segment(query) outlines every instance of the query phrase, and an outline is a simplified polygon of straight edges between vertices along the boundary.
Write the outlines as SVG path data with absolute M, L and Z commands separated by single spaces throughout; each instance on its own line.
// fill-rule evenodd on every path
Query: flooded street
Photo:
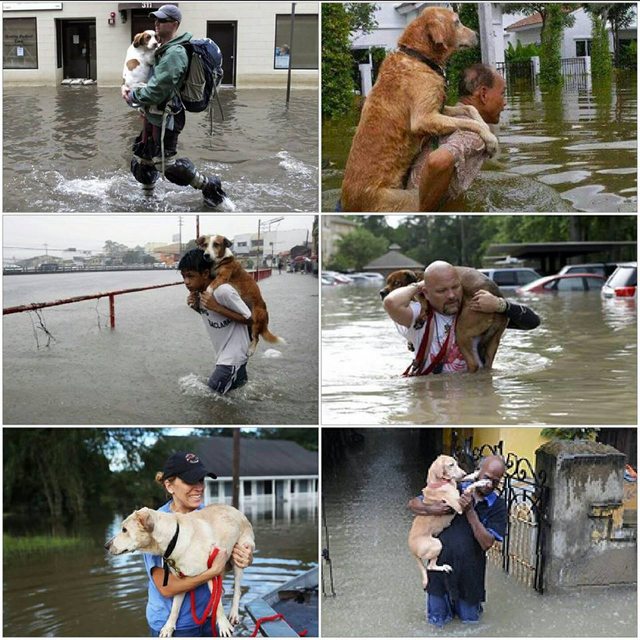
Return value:
M 149 635 L 145 614 L 148 581 L 141 553 L 109 557 L 102 546 L 121 525 L 122 515 L 115 515 L 108 524 L 93 526 L 89 532 L 95 545 L 82 551 L 33 556 L 16 562 L 5 562 L 3 576 L 3 636 L 57 636 L 145 637 Z M 244 571 L 240 607 L 241 621 L 233 635 L 249 636 L 255 626 L 243 608 L 246 603 L 266 593 L 317 564 L 317 514 L 315 509 L 291 511 L 287 517 L 272 518 L 270 514 L 251 517 L 257 544 L 254 564 Z M 233 581 L 231 573 L 224 580 L 223 605 L 228 613 L 231 601 Z
M 530 332 L 507 330 L 502 338 L 493 369 L 475 374 L 440 375 L 407 379 L 400 376 L 414 357 L 382 308 L 377 287 L 336 286 L 322 288 L 322 401 L 323 423 L 339 425 L 392 424 L 614 424 L 637 424 L 637 312 L 635 302 L 623 300 L 601 300 L 597 292 L 562 295 L 543 295 L 522 300 L 541 316 L 541 326 Z
M 125 104 L 117 87 L 93 86 L 26 87 L 4 87 L 3 208 L 5 212 L 60 212 L 203 211 L 202 193 L 189 187 L 180 187 L 164 180 L 158 182 L 152 196 L 146 197 L 129 171 L 132 143 L 141 127 L 137 112 Z M 318 94 L 311 90 L 294 90 L 287 108 L 284 90 L 221 89 L 220 96 L 224 112 L 223 122 L 216 103 L 212 130 L 208 112 L 187 114 L 187 123 L 179 138 L 178 157 L 189 157 L 202 173 L 219 175 L 230 201 L 222 208 L 241 211 L 317 211 L 318 165 Z
M 602 88 L 566 83 L 563 92 L 546 92 L 528 87 L 508 88 L 507 106 L 501 116 L 497 132 L 500 144 L 500 154 L 482 167 L 483 171 L 462 200 L 451 209 L 457 211 L 506 211 L 527 212 L 576 211 L 594 212 L 637 211 L 637 90 L 635 73 L 626 77 L 618 76 L 613 85 Z M 334 210 L 351 141 L 357 122 L 357 115 L 324 122 L 322 147 L 323 167 L 323 211 Z
M 105 298 L 41 310 L 45 326 L 55 339 L 49 346 L 35 313 L 10 314 L 4 318 L 3 371 L 4 375 L 4 424 L 279 424 L 318 424 L 318 279 L 311 275 L 276 273 L 259 283 L 270 314 L 269 328 L 288 343 L 272 345 L 262 341 L 247 367 L 249 383 L 225 397 L 211 393 L 206 383 L 215 363 L 214 352 L 200 316 L 186 306 L 187 290 L 181 285 L 115 297 L 116 330 L 109 329 L 109 300 Z M 48 274 L 8 276 L 3 277 L 4 307 L 134 287 L 181 281 L 180 274 L 173 270 L 160 271 Z
M 348 451 L 344 459 L 332 467 L 323 460 L 323 498 L 327 523 L 336 597 L 322 597 L 322 632 L 325 637 L 571 637 L 635 637 L 637 633 L 637 590 L 610 588 L 603 592 L 588 591 L 569 595 L 541 595 L 519 583 L 491 561 L 487 562 L 487 599 L 481 621 L 476 625 L 463 625 L 457 619 L 441 630 L 427 624 L 425 617 L 425 597 L 416 565 L 408 550 L 407 538 L 413 517 L 405 507 L 409 499 L 418 494 L 424 484 L 426 455 L 415 429 L 362 429 L 363 445 Z

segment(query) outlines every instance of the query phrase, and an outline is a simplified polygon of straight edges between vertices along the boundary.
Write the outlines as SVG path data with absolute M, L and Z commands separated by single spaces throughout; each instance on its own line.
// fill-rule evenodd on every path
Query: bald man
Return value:
M 384 309 L 395 323 L 400 334 L 414 345 L 417 352 L 424 339 L 428 340 L 425 356 L 421 369 L 410 375 L 418 375 L 461 372 L 467 371 L 467 365 L 457 344 L 454 327 L 457 316 L 461 309 L 463 297 L 463 292 L 458 273 L 452 265 L 443 261 L 434 261 L 425 269 L 423 282 L 401 287 L 388 294 L 384 300 Z M 506 327 L 525 330 L 532 329 L 539 325 L 541 319 L 530 309 L 522 305 L 509 302 L 486 291 L 482 290 L 476 293 L 470 304 L 471 308 L 477 311 L 488 313 L 504 313 L 510 322 Z M 412 300 L 418 291 L 423 292 L 434 312 L 428 323 L 422 323 L 420 304 Z
M 430 571 L 427 592 L 427 622 L 441 628 L 457 615 L 463 622 L 471 623 L 479 621 L 482 611 L 482 603 L 486 600 L 485 587 L 486 553 L 496 541 L 502 541 L 506 531 L 507 517 L 506 503 L 497 491 L 506 468 L 502 457 L 493 455 L 486 458 L 481 463 L 477 480 L 490 480 L 490 486 L 478 488 L 470 495 L 462 494 L 459 500 L 464 513 L 455 516 L 450 526 L 438 536 L 443 546 L 437 564 L 449 564 L 453 569 L 450 574 Z M 447 504 L 425 505 L 421 495 L 409 501 L 408 507 L 414 515 L 444 515 L 454 513 Z M 461 484 L 461 492 L 471 483 Z

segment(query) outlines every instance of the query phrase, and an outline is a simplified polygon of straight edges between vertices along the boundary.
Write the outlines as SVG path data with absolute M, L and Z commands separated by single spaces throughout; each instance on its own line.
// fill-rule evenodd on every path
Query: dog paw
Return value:
M 441 570 L 447 573 L 451 573 L 453 570 L 452 566 L 451 566 L 447 564 L 443 564 L 442 566 L 441 564 Z
M 252 345 L 251 344 L 246 353 L 247 357 L 250 357 L 254 355 L 256 350 L 256 347 Z
M 484 135 L 483 139 L 485 143 L 486 150 L 490 157 L 493 157 L 497 152 L 499 147 L 497 138 L 494 134 L 489 132 Z
M 218 618 L 217 623 L 219 634 L 222 637 L 231 637 L 233 632 L 233 626 L 226 617 Z
M 170 625 L 165 625 L 161 630 L 159 636 L 160 637 L 172 637 L 175 629 L 175 627 Z
M 238 610 L 234 610 L 232 609 L 229 614 L 228 619 L 231 624 L 234 625 L 238 624 L 240 620 L 239 614 Z

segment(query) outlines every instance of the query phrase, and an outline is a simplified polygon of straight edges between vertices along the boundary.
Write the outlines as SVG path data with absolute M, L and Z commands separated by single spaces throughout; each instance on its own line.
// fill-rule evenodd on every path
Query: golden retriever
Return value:
M 174 549 L 166 560 L 172 572 L 177 575 L 194 576 L 207 571 L 207 561 L 214 547 L 225 550 L 232 563 L 232 551 L 235 544 L 248 545 L 254 550 L 255 544 L 252 526 L 243 513 L 228 505 L 212 505 L 187 514 L 167 513 L 145 508 L 135 511 L 124 520 L 120 533 L 106 543 L 105 547 L 110 554 L 117 555 L 139 551 L 164 556 L 173 537 L 177 535 Z M 221 603 L 216 613 L 216 619 L 221 636 L 230 636 L 233 629 L 232 625 L 239 621 L 240 584 L 243 570 L 234 564 L 234 582 L 232 606 L 227 619 Z M 173 633 L 186 592 L 174 596 L 169 617 L 160 633 L 160 637 L 170 637 Z
M 408 542 L 409 547 L 417 562 L 422 576 L 422 587 L 426 590 L 428 583 L 428 577 L 427 570 L 451 572 L 452 567 L 446 564 L 438 565 L 437 560 L 442 548 L 442 544 L 436 536 L 449 526 L 456 514 L 462 513 L 459 501 L 460 495 L 457 489 L 457 480 L 475 479 L 476 473 L 467 475 L 465 471 L 459 467 L 455 459 L 446 455 L 439 455 L 429 468 L 426 487 L 422 490 L 424 504 L 434 504 L 443 502 L 452 508 L 455 513 L 439 516 L 415 516 L 409 535 Z M 488 480 L 481 480 L 472 483 L 464 492 L 471 493 L 476 487 L 485 486 Z M 425 569 L 425 561 L 429 562 Z
M 380 68 L 377 80 L 365 102 L 347 161 L 342 185 L 341 206 L 344 212 L 413 212 L 421 210 L 418 189 L 405 190 L 405 182 L 413 160 L 419 153 L 425 136 L 438 137 L 453 133 L 456 129 L 466 129 L 479 134 L 485 142 L 488 153 L 493 155 L 497 148 L 497 140 L 473 106 L 443 107 L 446 95 L 446 84 L 443 68 L 450 56 L 461 47 L 471 47 L 477 44 L 477 34 L 461 24 L 457 14 L 448 9 L 429 7 L 408 25 L 398 41 L 399 50 L 388 55 Z M 455 118 L 464 115 L 468 118 Z
M 468 371 L 474 373 L 480 368 L 473 349 L 474 338 L 479 337 L 478 350 L 484 368 L 491 369 L 503 333 L 509 321 L 502 313 L 486 313 L 472 310 L 467 304 L 477 291 L 483 289 L 498 297 L 504 297 L 496 283 L 475 269 L 467 267 L 454 267 L 460 279 L 463 291 L 462 307 L 458 317 L 455 334 L 457 344 L 467 364 Z M 400 270 L 389 274 L 385 287 L 379 292 L 382 300 L 393 290 L 419 281 L 421 275 L 409 270 Z M 417 322 L 426 322 L 429 303 L 422 292 L 418 292 L 414 299 L 421 304 L 422 310 Z

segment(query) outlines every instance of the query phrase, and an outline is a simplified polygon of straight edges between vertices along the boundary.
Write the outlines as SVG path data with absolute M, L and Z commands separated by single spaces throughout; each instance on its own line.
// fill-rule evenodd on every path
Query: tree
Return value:
M 351 54 L 351 35 L 357 32 L 368 33 L 376 27 L 374 15 L 378 5 L 371 3 L 341 3 L 334 2 L 321 4 L 322 18 L 322 115 L 331 118 L 349 113 L 353 106 L 353 85 L 351 70 L 353 62 Z
M 369 231 L 363 228 L 358 228 L 337 240 L 337 252 L 332 261 L 343 270 L 350 269 L 361 270 L 366 263 L 380 256 L 386 252 L 388 247 L 388 241 L 384 238 L 377 237 Z
M 454 53 L 447 62 L 447 76 L 448 92 L 447 101 L 451 104 L 457 102 L 458 96 L 458 86 L 460 77 L 464 69 L 476 63 L 481 62 L 481 51 L 479 45 L 475 47 L 462 49 Z M 462 24 L 479 33 L 479 20 L 477 7 L 477 3 L 453 3 L 452 8 L 458 15 Z
M 503 8 L 504 14 L 515 14 L 519 13 L 529 16 L 539 14 L 542 20 L 540 56 L 540 81 L 542 85 L 547 87 L 561 84 L 563 80 L 561 68 L 561 47 L 563 28 L 573 26 L 575 19 L 571 12 L 580 6 L 575 3 L 566 3 L 560 4 L 531 2 L 533 3 L 504 3 Z
M 619 34 L 620 30 L 629 27 L 635 20 L 634 3 L 583 3 L 581 7 L 588 13 L 599 18 L 606 34 L 605 26 L 607 21 L 610 23 L 614 47 L 614 63 L 616 67 L 620 64 L 620 43 Z

